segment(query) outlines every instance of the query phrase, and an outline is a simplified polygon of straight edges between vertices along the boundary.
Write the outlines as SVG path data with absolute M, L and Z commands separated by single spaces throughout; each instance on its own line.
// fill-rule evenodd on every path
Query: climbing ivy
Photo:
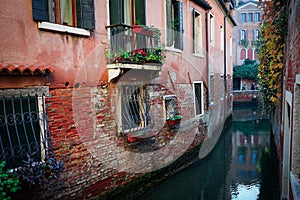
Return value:
M 266 108 L 270 109 L 277 103 L 278 103 L 281 96 L 282 70 L 284 61 L 284 46 L 285 36 L 287 32 L 287 19 L 286 14 L 287 0 L 275 0 L 271 1 L 267 0 L 260 0 L 259 4 L 263 9 L 264 13 L 262 17 L 261 32 L 261 37 L 260 41 L 261 47 L 259 57 L 261 63 L 258 69 L 259 90 L 264 104 Z

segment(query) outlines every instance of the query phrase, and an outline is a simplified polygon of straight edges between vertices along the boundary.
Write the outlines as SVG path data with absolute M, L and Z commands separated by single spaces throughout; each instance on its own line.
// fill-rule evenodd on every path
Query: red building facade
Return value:
M 5 4 L 0 9 L 3 16 L 0 20 L 2 30 L 0 34 L 1 40 L 0 82 L 1 92 L 1 134 L 1 159 L 7 161 L 9 168 L 22 167 L 22 161 L 28 156 L 36 163 L 42 163 L 52 159 L 63 162 L 64 169 L 50 185 L 26 192 L 27 198 L 44 198 L 65 199 L 90 198 L 105 194 L 138 179 L 148 173 L 170 165 L 185 153 L 201 146 L 199 157 L 205 157 L 215 144 L 219 137 L 226 118 L 231 115 L 232 107 L 231 81 L 232 77 L 232 28 L 235 23 L 230 13 L 234 7 L 234 1 L 172 1 L 120 1 L 116 0 L 104 1 L 59 1 L 34 0 Z M 19 193 L 25 196 L 24 189 Z

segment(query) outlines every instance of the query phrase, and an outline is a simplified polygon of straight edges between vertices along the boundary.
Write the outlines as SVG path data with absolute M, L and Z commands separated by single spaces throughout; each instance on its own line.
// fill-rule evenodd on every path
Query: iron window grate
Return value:
M 47 127 L 44 101 L 44 96 L 40 97 L 36 96 L 26 96 L 0 97 L 0 160 L 6 160 L 6 166 L 11 169 L 21 167 L 24 161 L 27 161 L 29 157 L 35 162 L 44 161 L 46 149 L 50 146 L 47 143 Z
M 122 112 L 121 110 L 122 120 L 122 132 L 126 134 L 127 133 L 146 130 L 150 126 L 151 122 L 151 118 L 149 113 L 150 109 L 149 98 L 146 89 L 147 88 L 140 83 L 134 84 L 128 84 L 126 83 L 121 86 L 122 93 L 121 104 Z

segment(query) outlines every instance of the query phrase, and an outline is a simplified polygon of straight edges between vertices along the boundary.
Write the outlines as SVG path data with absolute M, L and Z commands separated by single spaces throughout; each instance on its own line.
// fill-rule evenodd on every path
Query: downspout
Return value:
M 226 37 L 226 21 L 227 21 L 226 19 L 229 13 L 227 12 L 225 16 L 224 17 L 224 98 L 226 103 L 227 89 L 227 48 L 226 44 L 227 46 Z
M 206 57 L 207 75 L 207 107 L 209 110 L 211 101 L 210 93 L 211 91 L 210 70 L 210 61 L 209 63 L 210 55 L 210 40 L 211 38 L 209 36 L 210 25 L 210 12 L 209 9 L 206 13 L 206 51 L 207 55 Z

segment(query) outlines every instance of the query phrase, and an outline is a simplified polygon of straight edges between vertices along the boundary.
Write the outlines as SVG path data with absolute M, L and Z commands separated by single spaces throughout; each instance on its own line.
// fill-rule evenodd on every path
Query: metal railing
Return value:
M 35 162 L 40 162 L 44 160 L 48 153 L 52 154 L 53 152 L 51 145 L 48 140 L 48 134 L 44 101 L 44 97 L 30 96 L 4 97 L 0 97 L 0 161 L 6 161 L 6 167 L 10 169 L 21 167 L 28 158 L 32 159 Z
M 117 24 L 115 25 L 110 25 L 105 27 L 110 30 L 110 51 L 107 56 L 109 63 L 115 63 L 117 62 L 122 63 L 126 63 L 130 62 L 134 63 L 143 62 L 153 62 L 161 60 L 161 50 L 156 49 L 160 46 L 160 36 L 149 28 L 144 28 L 147 26 L 132 26 L 124 24 Z

